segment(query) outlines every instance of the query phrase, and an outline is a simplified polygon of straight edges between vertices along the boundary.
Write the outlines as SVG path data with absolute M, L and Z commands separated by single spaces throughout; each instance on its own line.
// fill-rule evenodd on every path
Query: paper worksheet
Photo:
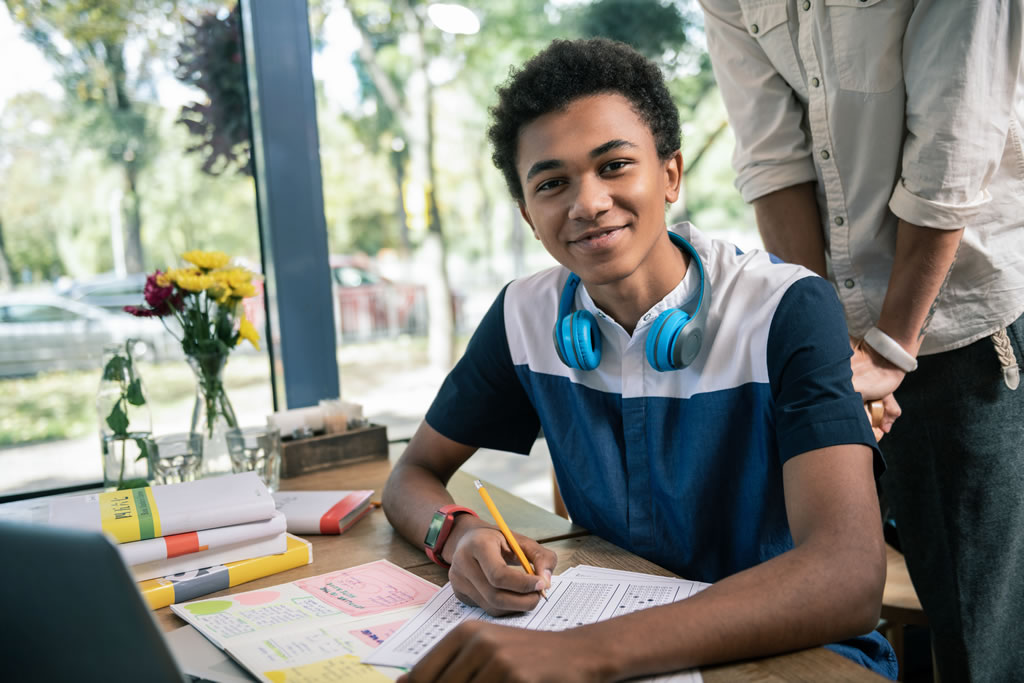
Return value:
M 172 610 L 260 680 L 277 683 L 288 681 L 306 683 L 335 680 L 362 681 L 390 680 L 402 673 L 395 669 L 380 671 L 360 663 L 439 590 L 436 586 L 384 560 L 366 564 L 267 588 L 215 598 L 172 605 Z
M 465 620 L 479 620 L 533 630 L 559 631 L 600 621 L 650 607 L 672 603 L 691 596 L 708 586 L 704 583 L 589 567 L 582 567 L 553 578 L 547 601 L 541 601 L 535 609 L 525 613 L 500 617 L 489 616 L 481 608 L 468 606 L 457 599 L 449 583 L 431 599 L 416 616 L 399 629 L 368 657 L 363 661 L 373 665 L 410 668 L 448 633 Z M 701 680 L 699 672 L 691 671 L 646 680 L 695 683 Z

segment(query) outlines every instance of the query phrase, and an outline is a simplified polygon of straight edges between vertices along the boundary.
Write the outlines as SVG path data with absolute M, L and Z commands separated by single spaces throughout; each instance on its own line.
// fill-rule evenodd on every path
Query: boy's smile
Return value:
M 518 138 L 517 165 L 525 200 L 519 208 L 536 236 L 556 260 L 579 276 L 596 302 L 630 331 L 640 316 L 679 283 L 686 269 L 683 257 L 668 238 L 665 220 L 665 203 L 678 199 L 683 162 L 679 152 L 664 161 L 658 158 L 654 136 L 623 95 L 611 93 L 581 98 L 570 103 L 566 109 L 541 116 L 523 127 Z

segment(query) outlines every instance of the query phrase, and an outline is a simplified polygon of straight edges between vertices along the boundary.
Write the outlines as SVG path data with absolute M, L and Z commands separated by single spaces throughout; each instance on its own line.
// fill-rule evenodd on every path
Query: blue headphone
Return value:
M 711 287 L 699 256 L 693 246 L 676 233 L 668 232 L 669 236 L 675 245 L 692 254 L 691 264 L 696 264 L 699 270 L 700 292 L 697 307 L 691 314 L 678 308 L 672 308 L 660 314 L 648 330 L 645 348 L 648 362 L 655 370 L 664 371 L 683 369 L 693 362 L 701 348 L 711 295 Z M 560 297 L 558 316 L 553 333 L 555 349 L 562 362 L 571 369 L 592 370 L 599 366 L 601 355 L 601 339 L 596 319 L 587 310 L 572 310 L 575 294 L 581 279 L 576 274 L 570 273 Z

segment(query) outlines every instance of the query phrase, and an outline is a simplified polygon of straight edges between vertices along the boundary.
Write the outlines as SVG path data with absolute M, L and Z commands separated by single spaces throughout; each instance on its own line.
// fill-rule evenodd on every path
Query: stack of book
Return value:
M 153 609 L 190 599 L 312 562 L 312 546 L 306 541 L 288 533 L 285 514 L 276 510 L 274 499 L 255 473 L 247 472 L 184 483 L 53 499 L 49 507 L 49 522 L 56 525 L 101 531 L 117 543 L 119 551 L 135 577 L 145 598 Z

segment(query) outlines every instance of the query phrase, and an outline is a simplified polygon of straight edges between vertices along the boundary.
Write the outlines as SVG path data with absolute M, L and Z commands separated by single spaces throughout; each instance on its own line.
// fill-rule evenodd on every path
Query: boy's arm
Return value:
M 870 631 L 877 622 L 885 576 L 885 556 L 872 470 L 872 450 L 862 445 L 838 445 L 809 452 L 789 459 L 783 469 L 787 511 L 795 546 L 791 551 L 720 581 L 693 597 L 670 605 L 637 612 L 608 621 L 556 633 L 522 631 L 477 622 L 458 627 L 410 672 L 409 681 L 501 680 L 507 672 L 514 672 L 526 680 L 614 680 L 776 653 L 845 639 Z
M 458 597 L 466 603 L 478 605 L 495 615 L 532 609 L 539 600 L 538 589 L 550 586 L 550 574 L 556 563 L 556 555 L 529 538 L 517 535 L 517 540 L 539 575 L 530 576 L 515 562 L 514 555 L 498 528 L 466 513 L 455 517 L 454 524 L 442 551 L 442 558 L 450 564 L 449 578 Z M 445 486 L 454 473 L 477 449 L 458 443 L 440 434 L 424 420 L 390 475 L 383 493 L 383 508 L 392 526 L 410 542 L 421 548 L 433 514 L 440 508 L 453 502 Z

